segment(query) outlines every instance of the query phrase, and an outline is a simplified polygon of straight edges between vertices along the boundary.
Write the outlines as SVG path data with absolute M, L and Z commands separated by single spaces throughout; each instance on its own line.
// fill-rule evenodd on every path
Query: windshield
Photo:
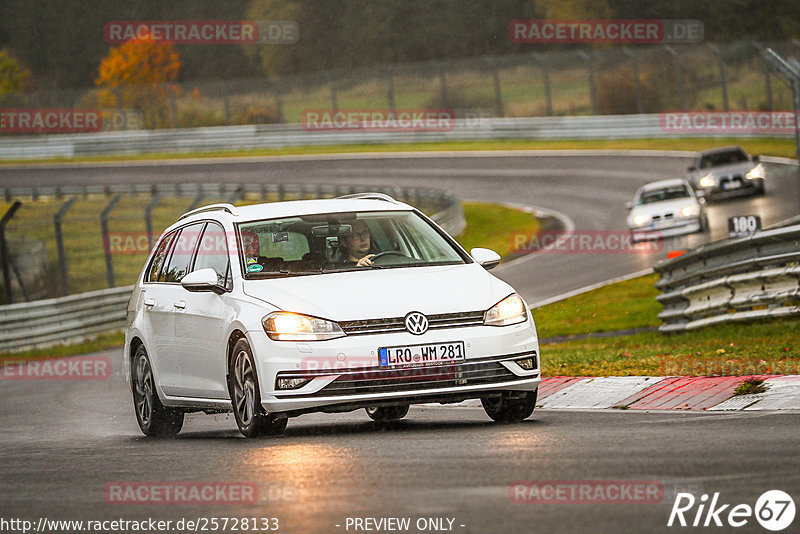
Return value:
M 641 192 L 636 204 L 640 205 L 671 200 L 692 197 L 686 186 L 681 185 L 662 188 Z
M 258 221 L 237 225 L 246 278 L 317 274 L 325 272 L 465 263 L 465 259 L 446 237 L 415 212 L 409 211 L 319 214 Z
M 741 150 L 737 149 L 728 151 L 710 154 L 702 156 L 700 165 L 700 169 L 704 169 L 718 166 L 729 165 L 748 161 L 746 154 Z

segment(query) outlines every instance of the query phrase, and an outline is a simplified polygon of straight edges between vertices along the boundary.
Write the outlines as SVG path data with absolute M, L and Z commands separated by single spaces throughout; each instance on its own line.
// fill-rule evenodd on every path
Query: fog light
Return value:
M 535 362 L 533 358 L 526 358 L 524 359 L 516 360 L 516 362 L 522 369 L 527 370 L 532 370 L 536 368 L 535 366 Z
M 276 389 L 281 390 L 296 389 L 304 385 L 311 380 L 307 378 L 278 378 L 276 382 L 277 386 Z

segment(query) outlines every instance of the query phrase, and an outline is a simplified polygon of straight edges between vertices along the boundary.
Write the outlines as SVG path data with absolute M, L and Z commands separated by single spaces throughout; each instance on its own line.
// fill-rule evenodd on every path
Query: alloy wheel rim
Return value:
M 255 399 L 255 386 L 253 372 L 249 357 L 243 349 L 237 355 L 234 366 L 234 406 L 237 414 L 242 425 L 246 427 L 250 425 L 253 419 Z
M 152 373 L 147 359 L 143 355 L 138 358 L 136 369 L 135 392 L 136 393 L 135 404 L 136 411 L 143 425 L 147 426 L 152 418 L 153 404 L 153 384 Z

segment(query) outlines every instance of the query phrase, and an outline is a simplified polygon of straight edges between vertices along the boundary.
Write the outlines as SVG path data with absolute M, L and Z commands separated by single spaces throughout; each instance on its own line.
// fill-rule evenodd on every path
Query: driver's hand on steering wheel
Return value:
M 368 254 L 359 260 L 356 265 L 359 266 L 369 266 L 373 265 L 373 263 L 371 259 L 376 255 L 374 254 Z

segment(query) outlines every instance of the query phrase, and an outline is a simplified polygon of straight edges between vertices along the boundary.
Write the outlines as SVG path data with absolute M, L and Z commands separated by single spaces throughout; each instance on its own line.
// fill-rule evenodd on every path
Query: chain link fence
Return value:
M 378 191 L 410 204 L 430 215 L 451 234 L 458 235 L 464 228 L 463 211 L 459 199 L 442 190 L 395 187 L 283 184 L 182 184 L 39 187 L 7 192 L 6 204 L 0 204 L 0 218 L 11 213 L 0 222 L 0 264 L 3 274 L 0 284 L 0 304 L 51 298 L 132 284 L 142 268 L 147 255 L 163 229 L 175 222 L 180 215 L 198 206 L 220 202 L 240 204 L 333 197 L 365 191 Z
M 15 95 L 6 103 L 5 108 L 94 108 L 120 111 L 104 127 L 108 129 L 147 129 L 256 124 L 299 123 L 304 110 L 448 108 L 461 117 L 518 117 L 652 113 L 675 110 L 791 110 L 792 90 L 768 69 L 760 53 L 764 45 L 749 40 L 723 44 L 646 45 L 592 49 L 585 48 L 541 53 L 395 65 L 344 71 L 330 71 L 254 79 L 211 82 L 185 82 L 168 86 L 146 86 L 60 91 L 44 91 Z M 800 40 L 768 44 L 780 54 L 793 56 L 800 52 Z

